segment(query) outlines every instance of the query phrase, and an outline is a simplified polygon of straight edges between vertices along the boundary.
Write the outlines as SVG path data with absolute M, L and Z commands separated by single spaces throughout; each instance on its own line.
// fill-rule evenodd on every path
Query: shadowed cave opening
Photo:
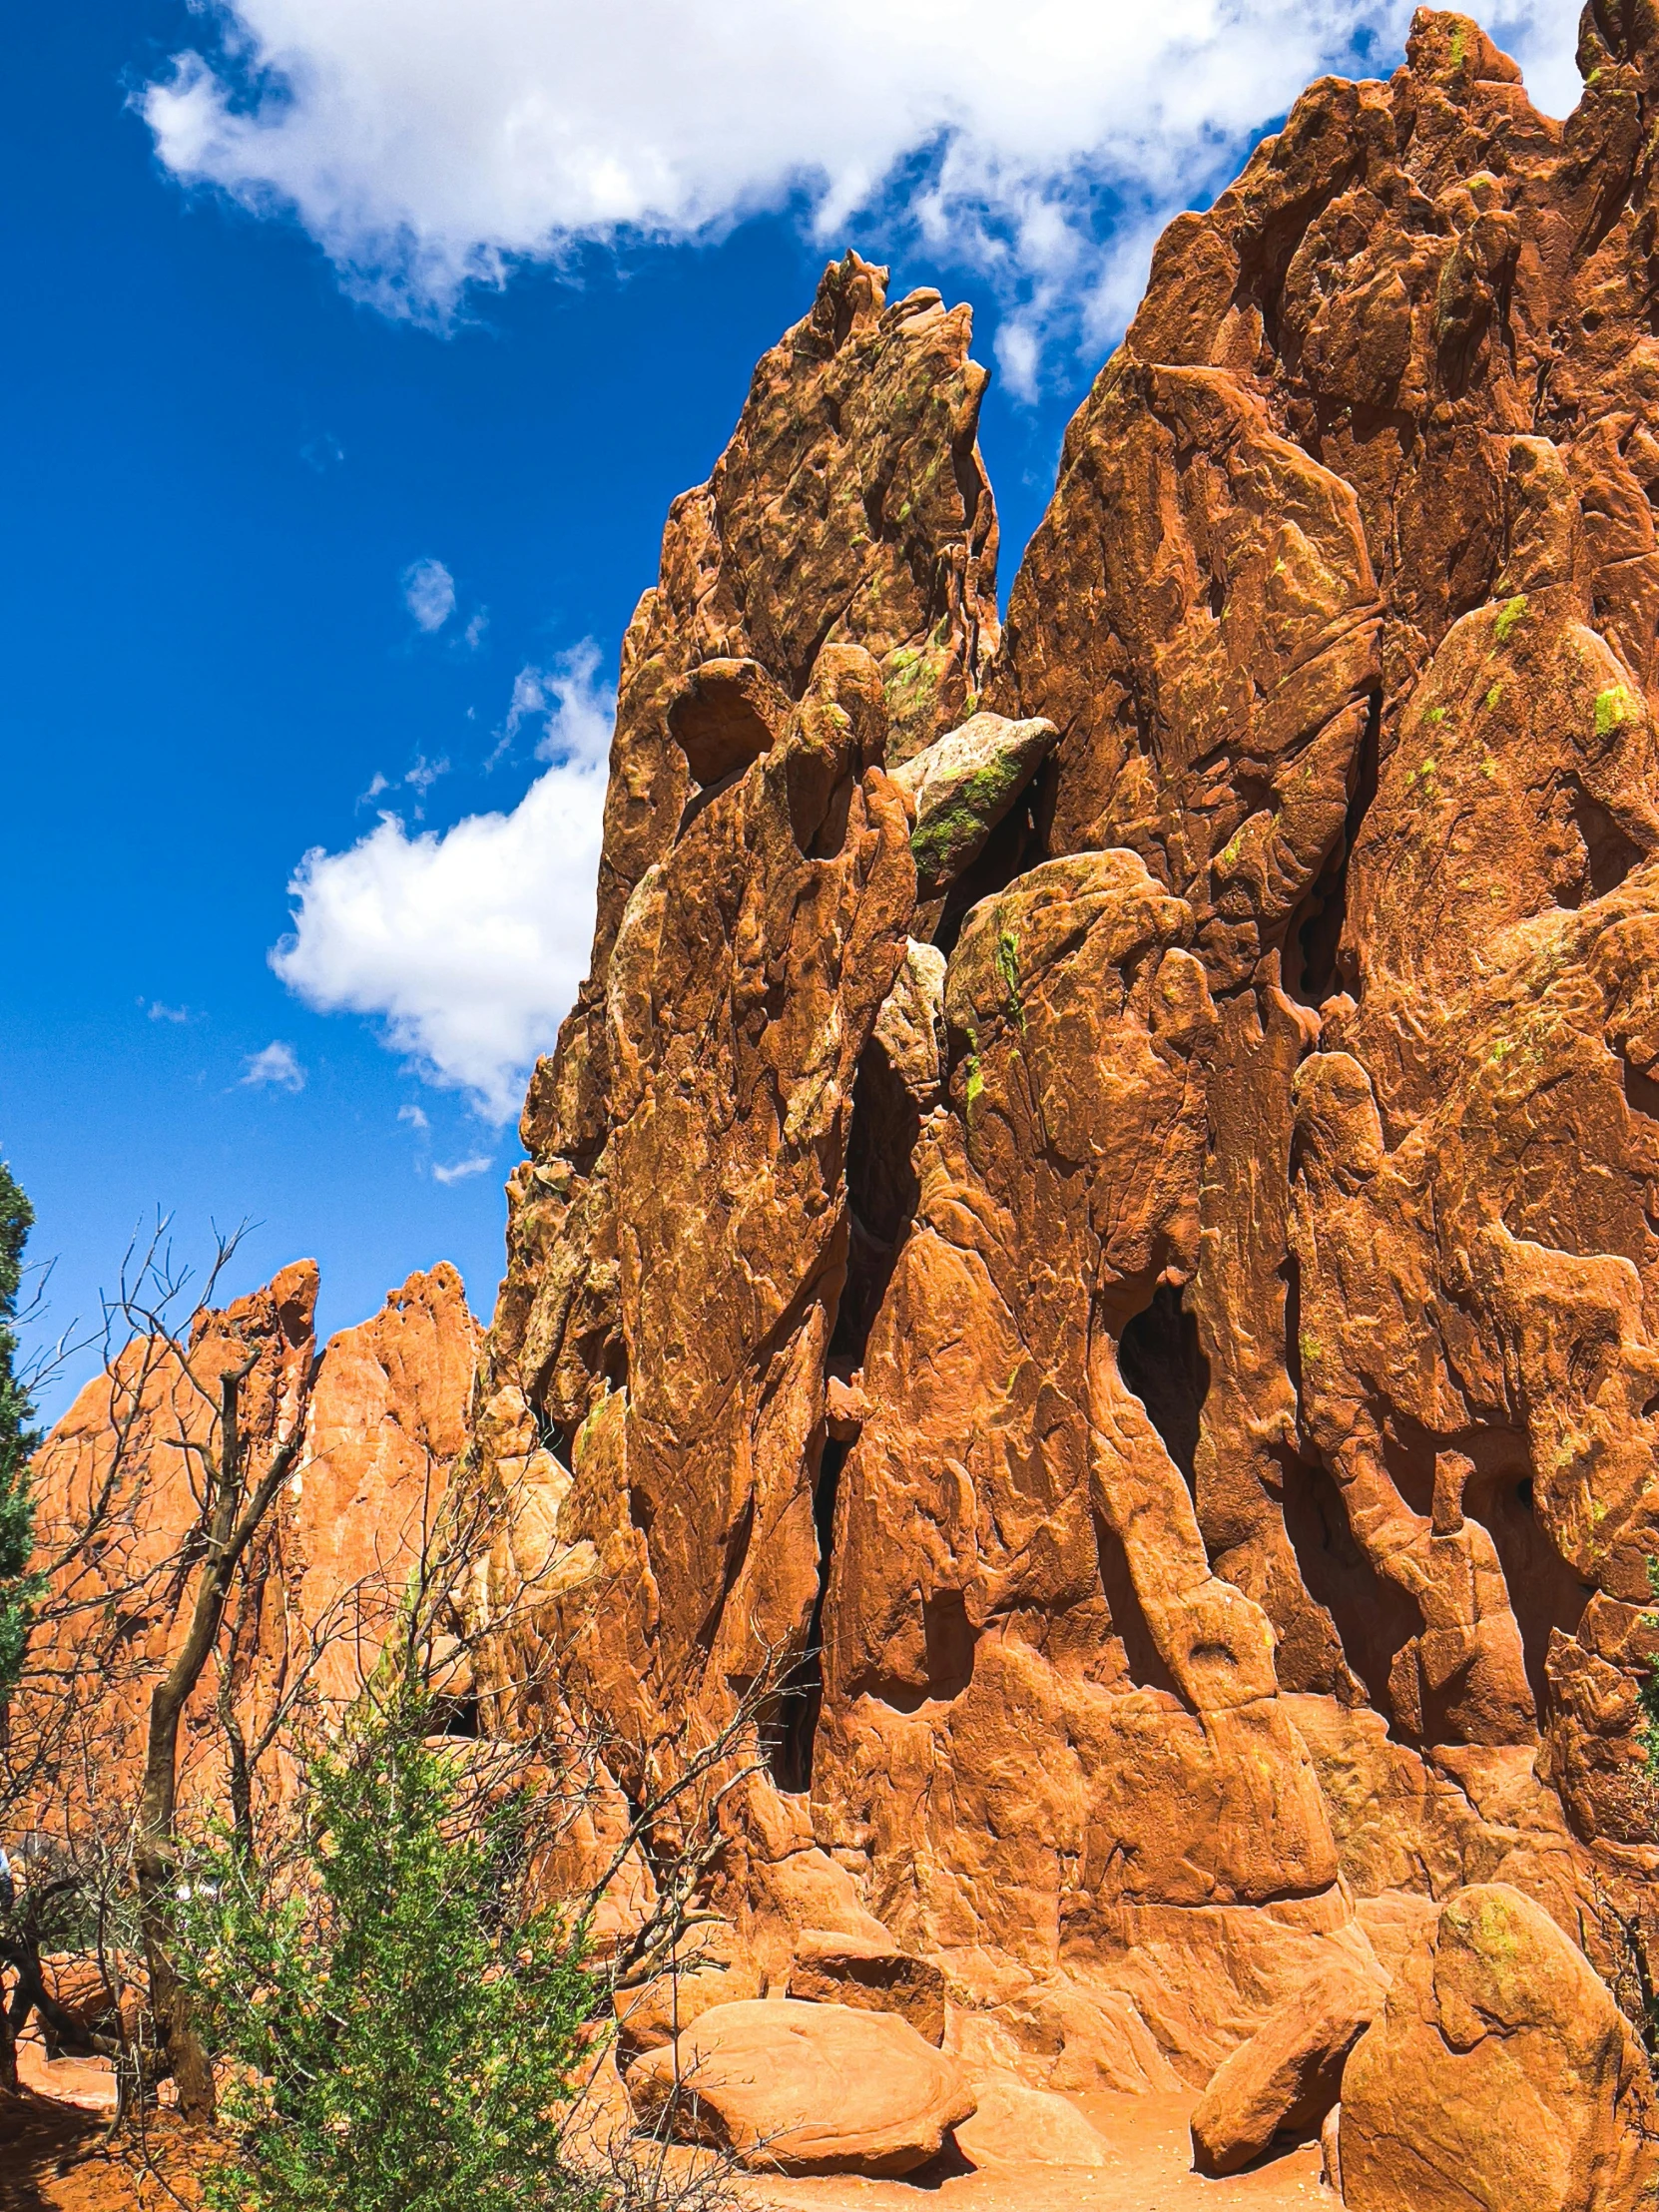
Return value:
M 1519 1635 L 1527 1680 L 1540 1726 L 1548 1712 L 1547 1653 L 1552 1629 L 1574 1634 L 1591 1591 L 1555 1547 L 1536 1512 L 1527 1440 L 1521 1429 L 1496 1425 L 1441 1435 L 1422 1427 L 1395 1407 L 1383 1429 L 1383 1454 L 1389 1477 L 1413 1511 L 1427 1518 L 1432 1513 L 1436 1463 L 1441 1453 L 1460 1453 L 1470 1464 L 1460 1492 L 1463 1516 L 1483 1527 L 1492 1539 L 1504 1583 L 1504 1595 Z
M 1305 1588 L 1332 1622 L 1347 1666 L 1364 1686 L 1369 1704 L 1385 1718 L 1391 1735 L 1397 1733 L 1388 1680 L 1397 1653 L 1425 1626 L 1419 1609 L 1401 1588 L 1379 1573 L 1353 1533 L 1342 1488 L 1323 1463 L 1286 1450 L 1283 1456 L 1282 1510 L 1285 1529 Z M 1293 1252 L 1279 1270 L 1286 1286 L 1286 1369 L 1300 1409 L 1303 1404 L 1301 1268 Z
M 481 1735 L 478 1697 L 475 1691 L 470 1690 L 454 1696 L 440 1696 L 433 1699 L 430 1712 L 431 1726 L 428 1734 L 447 1738 L 476 1739 Z
M 1316 1007 L 1344 989 L 1359 995 L 1359 979 L 1351 954 L 1344 960 L 1341 943 L 1346 918 L 1349 862 L 1366 816 L 1376 796 L 1380 774 L 1381 695 L 1373 699 L 1355 769 L 1354 786 L 1342 832 L 1318 879 L 1300 901 L 1287 927 L 1282 958 L 1282 981 L 1287 993 L 1302 1003 Z
M 1568 816 L 1583 845 L 1583 873 L 1588 885 L 1587 892 L 1582 883 L 1557 889 L 1557 903 L 1576 910 L 1586 895 L 1596 899 L 1617 888 L 1646 855 L 1605 807 L 1574 778 L 1567 785 Z
M 1118 1368 L 1124 1383 L 1139 1398 L 1191 1491 L 1196 1489 L 1196 1454 L 1210 1379 L 1210 1364 L 1201 1349 L 1196 1317 L 1185 1308 L 1181 1289 L 1161 1283 L 1150 1302 L 1124 1329 L 1118 1347 Z
M 1378 1572 L 1353 1533 L 1341 1488 L 1329 1471 L 1318 1463 L 1298 1458 L 1286 1466 L 1283 1505 L 1285 1526 L 1305 1588 L 1332 1621 L 1349 1668 L 1365 1687 L 1368 1702 L 1388 1721 L 1390 1733 L 1396 1732 L 1388 1679 L 1397 1655 L 1424 1624 L 1418 1608 L 1400 1587 Z
M 946 892 L 940 917 L 932 933 L 932 942 L 948 957 L 954 948 L 969 911 L 982 900 L 1003 890 L 1045 857 L 1036 826 L 1035 808 L 1041 777 L 991 831 L 980 853 Z
M 1633 1111 L 1659 1121 L 1659 1082 L 1626 1059 L 1622 1063 L 1623 1090 L 1627 1106 Z
M 824 1690 L 822 1641 L 823 1619 L 832 1557 L 832 1543 L 840 1476 L 849 1444 L 830 1436 L 824 1444 L 814 1491 L 814 1514 L 818 1551 L 818 1583 L 805 1650 L 781 1687 L 776 1718 L 764 1729 L 764 1748 L 769 1772 L 781 1791 L 802 1795 L 811 1788 L 814 1746 Z
M 972 1683 L 979 1632 L 967 1614 L 964 1592 L 948 1585 L 928 1592 L 920 1600 L 923 1645 L 921 1681 L 903 1679 L 870 1669 L 854 1675 L 845 1686 L 848 1699 L 871 1696 L 899 1713 L 913 1714 L 929 1702 L 950 1702 L 963 1694 Z
M 1520 1635 L 1525 1670 L 1540 1724 L 1550 1710 L 1546 1661 L 1552 1630 L 1575 1636 L 1592 1590 L 1555 1548 L 1536 1510 L 1532 1483 L 1523 1454 L 1525 1441 L 1516 1435 L 1513 1461 L 1471 1474 L 1462 1495 L 1465 1515 L 1481 1524 L 1492 1538 Z

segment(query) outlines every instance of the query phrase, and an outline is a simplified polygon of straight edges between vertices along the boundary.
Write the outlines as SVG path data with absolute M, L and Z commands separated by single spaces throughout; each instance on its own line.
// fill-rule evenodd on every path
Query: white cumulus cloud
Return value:
M 246 1087 L 276 1087 L 295 1094 L 305 1087 L 306 1073 L 290 1044 L 275 1039 L 271 1044 L 246 1059 L 240 1083 Z
M 430 634 L 440 629 L 455 609 L 456 594 L 452 575 L 441 561 L 428 557 L 416 561 L 405 570 L 401 579 L 405 604 L 420 629 Z
M 329 254 L 350 289 L 388 308 L 443 320 L 471 282 L 501 283 L 516 257 L 557 258 L 576 242 L 679 241 L 712 234 L 747 214 L 801 200 L 826 243 L 861 214 L 860 237 L 913 239 L 942 262 L 982 269 L 1028 333 L 1067 313 L 1109 322 L 1136 289 L 1156 220 L 1224 181 L 1244 144 L 1324 69 L 1391 68 L 1408 24 L 1410 0 L 1027 0 L 1017 10 L 995 0 L 234 0 L 211 15 L 223 37 L 177 54 L 142 98 L 162 161 L 183 181 L 217 186 L 257 212 L 294 216 Z M 1488 23 L 1527 66 L 1535 98 L 1558 114 L 1577 98 L 1571 59 L 1577 0 L 1503 0 Z M 1032 373 L 1029 342 L 1010 340 L 1003 365 L 1016 382 Z
M 432 1166 L 433 1179 L 445 1187 L 485 1172 L 492 1166 L 490 1155 L 475 1155 L 447 1165 L 439 1164 Z
M 312 1008 L 381 1018 L 388 1046 L 411 1057 L 428 1080 L 467 1092 L 482 1115 L 499 1124 L 516 1114 L 529 1066 L 551 1042 L 584 972 L 591 934 L 613 696 L 600 682 L 598 649 L 587 641 L 546 670 L 524 672 L 515 691 L 520 725 L 533 714 L 543 720 L 537 755 L 550 763 L 511 812 L 467 816 L 443 832 L 410 833 L 398 816 L 384 813 L 372 831 L 342 852 L 307 851 L 290 880 L 294 930 L 272 951 L 272 965 L 284 983 Z

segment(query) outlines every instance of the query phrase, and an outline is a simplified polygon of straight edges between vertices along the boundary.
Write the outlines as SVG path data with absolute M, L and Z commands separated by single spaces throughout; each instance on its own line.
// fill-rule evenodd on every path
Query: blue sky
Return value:
M 755 358 L 805 307 L 827 255 L 848 243 L 975 304 L 980 357 L 998 364 L 981 436 L 1003 520 L 1003 592 L 1048 494 L 1062 426 L 1121 324 L 1161 218 L 1207 197 L 1323 58 L 1394 64 L 1404 15 L 1346 1 L 1312 29 L 1292 0 L 1180 0 L 1148 29 L 1144 10 L 1046 0 L 1025 18 L 1025 74 L 991 50 L 1015 12 L 965 0 L 853 0 L 835 17 L 783 0 L 575 9 L 553 0 L 249 0 L 236 16 L 163 0 L 83 0 L 73 9 L 10 10 L 0 47 L 17 98 L 0 159 L 11 312 L 0 387 L 10 446 L 0 543 L 7 883 L 0 909 L 0 1147 L 34 1200 L 57 1326 L 93 1316 L 135 1223 L 169 1209 L 183 1249 L 202 1250 L 212 1221 L 259 1223 L 239 1259 L 239 1290 L 304 1253 L 322 1262 L 324 1328 L 360 1319 L 412 1268 L 451 1258 L 486 1315 L 501 1265 L 501 1182 L 519 1152 L 506 1111 L 527 1051 L 549 1040 L 585 943 L 606 700 L 623 626 L 654 569 L 668 499 L 707 474 L 737 415 Z M 1571 10 L 1548 4 L 1513 27 L 1534 84 L 1565 85 Z M 269 959 L 293 923 L 295 869 L 322 850 L 287 985 Z

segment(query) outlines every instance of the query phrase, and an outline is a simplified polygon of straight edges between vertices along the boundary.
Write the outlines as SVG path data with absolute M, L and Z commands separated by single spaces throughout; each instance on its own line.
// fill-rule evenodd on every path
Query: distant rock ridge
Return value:
M 479 1337 L 457 1271 L 446 1263 L 410 1276 L 374 1317 L 315 1346 L 312 1327 L 319 1271 L 301 1260 L 253 1295 L 201 1316 L 186 1345 L 141 1337 L 79 1393 L 34 1460 L 37 1532 L 44 1561 L 74 1553 L 53 1579 L 59 1630 L 51 1711 L 33 1715 L 33 1733 L 50 1742 L 16 1824 L 42 1841 L 101 1832 L 117 1842 L 137 1803 L 151 1692 L 185 1637 L 193 1586 L 188 1570 L 202 1477 L 191 1451 L 213 1438 L 220 1376 L 252 1362 L 241 1391 L 241 1419 L 255 1478 L 295 1425 L 303 1438 L 297 1464 L 254 1542 L 229 1608 L 222 1644 L 185 1713 L 180 1760 L 181 1800 L 191 1815 L 227 1816 L 231 1801 L 222 1688 L 250 1754 L 271 1734 L 270 1756 L 254 1760 L 252 1816 L 262 1824 L 291 1785 L 291 1745 L 311 1725 L 337 1718 L 375 1667 L 464 1443 Z
M 799 2109 L 801 1990 L 898 2014 L 943 1983 L 946 2053 L 997 2092 L 1203 2089 L 1199 2158 L 1223 2172 L 1320 2123 L 1356 2206 L 1514 2205 L 1516 2112 L 1556 2146 L 1522 2176 L 1531 2205 L 1614 2212 L 1654 2183 L 1653 2098 L 1635 2030 L 1659 1966 L 1659 1830 L 1639 1754 L 1637 1690 L 1657 1653 L 1645 1562 L 1659 1551 L 1659 9 L 1622 0 L 1584 12 L 1581 106 L 1555 124 L 1469 18 L 1421 11 L 1390 81 L 1316 83 L 1208 213 L 1177 217 L 1156 249 L 1146 299 L 1067 430 L 1055 495 L 996 624 L 994 506 L 978 453 L 968 316 L 847 254 L 761 366 L 715 475 L 671 507 L 661 569 L 624 642 L 591 976 L 529 1093 L 508 1201 L 507 1273 L 476 1376 L 466 1473 L 500 1521 L 479 1619 L 507 1622 L 483 1689 L 491 1726 L 523 1725 L 517 1682 L 601 1715 L 623 1745 L 665 1743 L 690 1714 L 711 1736 L 769 1670 L 788 1669 L 761 1775 L 734 1792 L 715 1894 L 742 2018 L 698 1992 L 702 2044 L 750 2062 L 761 1998 L 791 1996 L 790 2127 L 840 2121 Z M 933 2141 L 937 2103 L 870 2119 L 869 2171 Z M 651 1997 L 636 2000 L 642 2110 L 668 2069 Z

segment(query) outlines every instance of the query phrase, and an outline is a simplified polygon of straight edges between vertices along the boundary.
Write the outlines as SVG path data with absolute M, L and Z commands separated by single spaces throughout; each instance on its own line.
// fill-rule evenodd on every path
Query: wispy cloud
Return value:
M 325 474 L 330 467 L 343 462 L 346 453 L 339 439 L 330 432 L 325 432 L 307 441 L 299 448 L 301 460 L 316 474 Z
M 544 667 L 527 664 L 516 674 L 504 724 L 487 766 L 492 767 L 512 749 L 528 725 L 542 724 L 533 752 L 539 760 L 601 759 L 608 752 L 616 696 L 599 682 L 599 647 L 587 638 Z
M 262 1050 L 246 1059 L 240 1082 L 242 1086 L 273 1087 L 295 1093 L 304 1089 L 307 1074 L 290 1045 L 276 1039 Z
M 432 635 L 442 628 L 454 611 L 456 604 L 455 584 L 451 573 L 441 561 L 428 557 L 416 561 L 404 571 L 401 580 L 404 602 L 409 612 L 422 632 Z
M 448 1165 L 439 1164 L 432 1167 L 432 1176 L 439 1184 L 447 1186 L 488 1171 L 493 1162 L 489 1155 L 476 1155 Z
M 424 755 L 420 755 L 405 773 L 402 781 L 406 787 L 412 790 L 422 799 L 435 783 L 450 771 L 450 763 L 447 756 L 435 762 L 428 762 Z
M 414 793 L 415 803 L 412 812 L 415 820 L 423 820 L 425 799 L 434 784 L 451 772 L 451 764 L 447 756 L 433 762 L 419 755 L 399 779 L 389 779 L 378 769 L 355 803 L 358 808 L 372 803 L 387 794 L 405 789 Z
M 398 1121 L 411 1127 L 417 1132 L 426 1132 L 430 1126 L 428 1117 L 419 1105 L 409 1102 L 399 1107 L 397 1114 Z
M 139 1005 L 145 1007 L 149 1021 L 180 1025 L 188 1024 L 197 1018 L 187 1006 L 174 1007 L 158 1000 L 145 1001 L 141 996 Z
M 224 34 L 178 54 L 142 100 L 162 160 L 181 180 L 214 184 L 256 212 L 295 216 L 330 257 L 348 289 L 387 310 L 444 323 L 472 284 L 501 285 L 523 259 L 570 260 L 577 245 L 703 240 L 762 210 L 800 206 L 820 243 L 842 240 L 856 217 L 860 243 L 923 248 L 933 266 L 979 270 L 1017 329 L 1002 347 L 1005 372 L 1028 383 L 1044 336 L 1115 320 L 1145 270 L 1140 235 L 1232 174 L 1243 147 L 1325 69 L 1386 73 L 1404 42 L 1410 0 L 1029 0 L 1011 17 L 1004 0 L 611 0 L 603 8 L 564 0 L 424 0 L 413 37 L 407 11 L 386 0 L 229 0 L 209 17 Z M 1513 48 L 1544 108 L 1562 114 L 1578 97 L 1572 58 L 1576 0 L 1498 0 L 1487 26 Z
M 591 933 L 608 747 L 616 700 L 600 679 L 598 648 L 586 641 L 544 670 L 522 672 L 507 716 L 516 733 L 540 726 L 534 751 L 548 765 L 512 811 L 466 817 L 446 830 L 412 834 L 397 816 L 384 813 L 374 830 L 338 854 L 314 848 L 303 856 L 290 882 L 294 928 L 270 955 L 276 972 L 305 1003 L 321 1011 L 349 1011 L 383 1020 L 386 1045 L 410 1057 L 427 1080 L 466 1091 L 481 1114 L 499 1125 L 515 1115 L 535 1053 L 549 1048 L 585 967 Z

